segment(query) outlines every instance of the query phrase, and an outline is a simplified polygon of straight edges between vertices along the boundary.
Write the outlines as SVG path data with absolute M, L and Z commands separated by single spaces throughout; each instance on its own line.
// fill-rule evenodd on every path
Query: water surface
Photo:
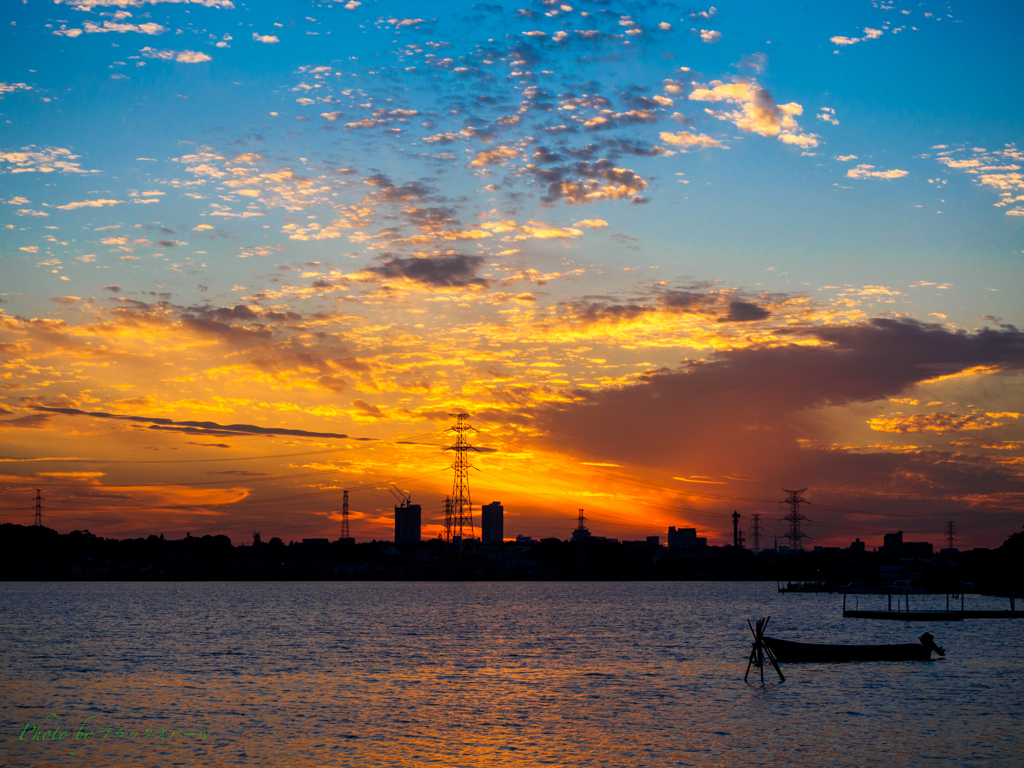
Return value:
M 1024 620 L 921 624 L 842 619 L 841 596 L 778 594 L 774 583 L 302 583 L 0 583 L 0 765 L 9 766 L 730 766 L 753 765 L 857 766 L 1020 765 L 1024 703 Z M 745 619 L 772 615 L 770 634 L 794 640 L 861 643 L 913 642 L 926 629 L 947 649 L 947 658 L 926 662 L 789 665 L 785 684 L 743 684 L 750 641 Z M 69 734 L 62 740 L 32 740 L 32 735 L 56 728 Z M 912 607 L 944 607 L 944 598 L 921 598 Z M 968 596 L 972 607 L 1005 607 L 1002 603 Z

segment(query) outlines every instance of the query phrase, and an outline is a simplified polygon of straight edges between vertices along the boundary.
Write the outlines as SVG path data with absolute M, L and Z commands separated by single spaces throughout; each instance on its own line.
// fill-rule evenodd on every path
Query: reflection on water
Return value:
M 928 625 L 842 619 L 838 596 L 777 594 L 775 584 L 693 583 L 353 583 L 13 584 L 0 584 L 0 754 L 9 766 L 168 766 L 172 765 L 365 766 L 468 766 L 1013 765 L 1020 760 L 1024 621 L 984 621 Z M 761 687 L 742 683 L 750 642 L 745 620 L 770 614 L 772 635 L 814 642 L 912 642 L 927 628 L 947 650 L 947 658 L 933 662 L 788 666 L 786 683 Z M 64 739 L 31 739 L 54 728 Z

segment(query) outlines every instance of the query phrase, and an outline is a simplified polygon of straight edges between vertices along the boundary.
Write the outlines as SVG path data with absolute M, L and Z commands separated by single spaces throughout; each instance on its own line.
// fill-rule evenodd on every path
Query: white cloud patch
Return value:
M 827 107 L 822 107 L 817 115 L 817 119 L 827 122 L 833 125 L 839 125 L 839 122 L 835 114 L 835 110 Z
M 947 167 L 973 176 L 979 185 L 989 187 L 998 191 L 999 199 L 993 206 L 1006 208 L 1005 215 L 1024 218 L 1024 175 L 1020 172 L 1024 164 L 1024 152 L 1020 151 L 1014 143 L 1007 143 L 1003 149 L 990 152 L 982 148 L 964 149 L 951 149 L 940 153 L 936 159 Z M 945 145 L 936 148 L 946 149 Z
M 38 172 L 43 173 L 57 172 L 72 173 L 95 173 L 100 172 L 82 169 L 79 163 L 71 161 L 77 160 L 80 156 L 72 154 L 69 149 L 61 148 L 39 148 L 31 145 L 18 151 L 0 151 L 0 163 L 6 163 L 10 166 L 6 172 L 13 173 Z
M 100 25 L 88 21 L 83 24 L 83 31 L 88 34 L 105 33 L 122 33 L 133 32 L 151 35 L 160 35 L 168 30 L 164 27 L 155 23 L 144 23 L 140 25 L 107 21 Z M 69 30 L 63 34 L 68 34 Z
M 706 30 L 702 29 L 700 32 L 700 37 L 703 43 L 717 43 L 722 37 L 721 31 L 711 30 Z
M 60 210 L 74 210 L 87 207 L 106 207 L 121 204 L 123 201 L 108 199 L 99 199 L 95 200 L 71 202 L 65 205 L 55 207 Z
M 200 63 L 212 60 L 212 57 L 204 53 L 190 50 L 177 51 L 168 49 L 155 49 L 150 47 L 146 47 L 140 50 L 140 54 L 146 58 L 165 60 L 172 60 L 183 63 Z
M 697 134 L 687 131 L 681 131 L 677 133 L 663 132 L 659 134 L 660 139 L 666 143 L 673 146 L 683 148 L 680 150 L 684 152 L 691 148 L 718 148 L 729 149 L 722 142 L 711 137 L 705 134 Z
M 719 102 L 728 102 L 739 106 L 739 110 L 725 111 L 704 110 L 717 119 L 731 122 L 745 132 L 778 138 L 782 142 L 806 148 L 818 146 L 818 137 L 814 134 L 802 134 L 795 118 L 803 113 L 803 106 L 797 103 L 776 104 L 770 93 L 751 79 L 743 77 L 734 77 L 732 82 L 711 81 L 708 87 L 696 87 L 689 95 L 690 101 Z
M 500 146 L 492 149 L 484 150 L 478 153 L 470 163 L 470 167 L 482 167 L 505 164 L 506 162 L 519 156 L 520 152 L 512 147 Z
M 278 37 L 271 35 L 260 35 L 257 33 L 253 33 L 252 37 L 254 41 L 269 44 L 275 44 L 280 42 Z
M 67 4 L 78 10 L 88 11 L 95 7 L 116 7 L 120 8 L 133 7 L 141 8 L 150 5 L 155 5 L 159 3 L 180 4 L 190 4 L 213 8 L 231 9 L 235 7 L 232 0 L 54 0 L 55 4 Z
M 24 83 L 8 83 L 0 82 L 0 97 L 4 94 L 20 91 L 25 91 L 32 90 L 32 87 Z
M 860 164 L 853 168 L 849 169 L 846 174 L 847 177 L 857 179 L 875 178 L 884 179 L 892 179 L 901 178 L 908 175 L 907 171 L 898 169 L 884 170 L 874 170 L 875 166 L 867 164 Z
M 860 42 L 876 39 L 882 36 L 884 31 L 867 27 L 864 30 L 864 36 L 854 38 L 843 36 L 835 36 L 829 39 L 835 46 L 847 46 L 856 44 Z

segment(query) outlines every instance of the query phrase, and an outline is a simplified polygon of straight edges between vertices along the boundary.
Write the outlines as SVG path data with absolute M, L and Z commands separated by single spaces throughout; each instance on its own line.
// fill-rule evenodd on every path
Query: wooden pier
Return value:
M 878 610 L 843 610 L 843 618 L 854 618 L 907 621 L 961 621 L 971 619 L 1024 619 L 1024 612 L 991 610 L 937 611 L 914 611 L 910 612 Z
M 909 596 L 903 594 L 905 610 L 900 610 L 900 601 L 898 595 L 896 611 L 892 611 L 892 595 L 889 596 L 888 610 L 847 610 L 845 594 L 843 602 L 843 618 L 852 618 L 906 621 L 960 621 L 972 619 L 1024 619 L 1024 612 L 1015 612 L 1015 599 L 1011 593 L 1010 610 L 965 610 L 964 597 L 960 592 L 960 610 L 950 609 L 948 594 L 946 610 L 932 611 L 910 611 L 909 606 Z

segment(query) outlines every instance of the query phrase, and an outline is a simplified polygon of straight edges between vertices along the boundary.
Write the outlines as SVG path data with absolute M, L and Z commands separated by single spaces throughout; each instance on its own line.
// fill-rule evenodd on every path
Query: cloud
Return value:
M 660 139 L 671 146 L 682 147 L 684 152 L 693 147 L 702 148 L 720 148 L 727 149 L 727 147 L 719 141 L 705 134 L 697 134 L 687 131 L 681 131 L 677 133 L 663 132 L 659 134 Z
M 89 412 L 74 408 L 59 408 L 43 406 L 30 406 L 34 410 L 54 414 L 74 416 L 88 416 L 94 418 L 153 424 L 152 428 L 186 432 L 190 434 L 243 435 L 266 436 L 287 436 L 338 439 L 367 440 L 372 438 L 354 438 L 344 434 L 325 432 L 314 432 L 285 428 L 264 427 L 242 424 L 223 425 L 208 421 L 176 421 L 164 418 L 135 415 L 121 415 L 102 412 Z
M 646 371 L 633 382 L 596 389 L 578 388 L 567 399 L 536 406 L 520 415 L 509 414 L 503 418 L 541 432 L 539 438 L 548 449 L 568 452 L 576 458 L 663 469 L 670 474 L 691 477 L 719 475 L 723 469 L 763 479 L 766 493 L 794 479 L 816 488 L 847 489 L 851 499 L 871 488 L 871 495 L 905 499 L 912 489 L 923 498 L 944 497 L 953 490 L 988 494 L 1014 487 L 1010 470 L 971 469 L 948 456 L 854 453 L 831 446 L 829 414 L 847 413 L 843 406 L 895 397 L 939 374 L 962 373 L 983 365 L 988 371 L 1019 375 L 1024 369 L 1024 332 L 1013 330 L 958 332 L 941 326 L 902 320 L 876 319 L 865 323 L 794 328 L 791 343 L 720 350 L 702 361 Z
M 721 32 L 713 30 L 706 30 L 702 29 L 700 32 L 700 37 L 703 43 L 717 43 L 722 37 Z
M 212 57 L 204 53 L 195 51 L 185 50 L 176 53 L 175 61 L 182 63 L 201 63 L 211 61 Z
M 584 204 L 605 200 L 632 198 L 636 201 L 643 201 L 637 196 L 649 184 L 632 170 L 618 167 L 611 160 L 604 159 L 593 162 L 582 161 L 571 166 L 559 166 L 542 169 L 532 164 L 526 167 L 539 182 L 548 184 L 548 192 L 541 200 L 549 204 L 562 200 L 572 205 Z
M 164 27 L 155 23 L 146 23 L 139 25 L 107 21 L 103 22 L 102 26 L 87 21 L 83 25 L 84 32 L 88 34 L 103 33 L 119 33 L 134 32 L 151 35 L 160 35 L 168 30 Z M 62 34 L 67 34 L 67 32 L 62 32 Z
M 156 49 L 149 47 L 145 47 L 140 50 L 140 54 L 146 58 L 165 60 L 173 60 L 182 63 L 200 63 L 212 60 L 212 58 L 206 54 L 201 52 L 187 50 L 179 51 L 167 49 Z
M 32 87 L 24 83 L 8 83 L 0 82 L 0 97 L 4 94 L 11 93 L 18 91 L 23 91 L 32 90 Z
M 177 4 L 192 4 L 212 8 L 234 9 L 233 0 L 53 0 L 57 4 L 65 3 L 81 10 L 90 10 L 95 7 L 117 7 L 121 8 L 132 7 L 142 8 L 148 5 L 155 5 L 160 3 Z
M 280 42 L 279 38 L 275 36 L 271 35 L 260 35 L 257 33 L 253 33 L 252 38 L 255 41 L 268 44 L 275 44 Z
M 97 173 L 98 171 L 86 170 L 82 169 L 80 164 L 72 161 L 77 160 L 80 156 L 72 154 L 70 150 L 65 148 L 37 148 L 34 144 L 17 151 L 5 152 L 0 150 L 0 162 L 7 163 L 13 166 L 5 172 L 12 173 L 37 172 L 48 173 L 59 171 L 65 173 Z
M 74 210 L 86 207 L 107 207 L 124 203 L 123 201 L 108 199 L 98 199 L 96 200 L 73 202 L 60 206 L 54 206 L 60 210 Z
M 719 319 L 719 322 L 750 322 L 762 320 L 769 318 L 771 314 L 769 311 L 755 304 L 748 302 L 735 300 L 730 302 L 728 315 Z
M 883 34 L 882 30 L 870 28 L 864 28 L 864 36 L 859 38 L 854 38 L 843 36 L 834 36 L 829 40 L 837 46 L 847 46 L 856 44 L 860 42 L 879 38 Z
M 835 110 L 827 107 L 822 107 L 817 117 L 817 119 L 827 122 L 833 125 L 839 125 L 839 122 L 835 115 Z
M 774 136 L 785 143 L 794 144 L 805 148 L 817 146 L 819 138 L 814 134 L 801 134 L 795 117 L 802 114 L 803 108 L 799 103 L 776 104 L 770 93 L 751 79 L 737 76 L 729 83 L 713 81 L 706 87 L 695 88 L 689 95 L 690 101 L 717 102 L 726 102 L 738 105 L 741 109 L 727 112 L 723 111 L 704 110 L 717 119 L 731 122 L 745 132 L 758 134 L 767 137 Z
M 573 227 L 594 228 L 604 228 L 608 226 L 608 222 L 600 219 L 584 219 L 573 224 Z
M 50 414 L 32 414 L 12 419 L 0 419 L 0 429 L 41 429 L 47 427 L 52 417 Z
M 882 171 L 874 171 L 875 166 L 866 164 L 859 164 L 854 168 L 848 169 L 846 176 L 850 178 L 860 179 L 869 178 L 892 179 L 901 178 L 907 176 L 908 172 L 904 170 L 894 169 Z
M 470 163 L 470 167 L 482 167 L 505 164 L 508 160 L 513 159 L 519 156 L 520 152 L 512 147 L 500 146 L 492 149 L 485 150 L 478 153 Z
M 461 254 L 449 254 L 438 256 L 415 257 L 383 256 L 377 266 L 367 267 L 365 271 L 386 278 L 402 278 L 434 287 L 455 287 L 460 288 L 476 286 L 487 287 L 491 282 L 476 276 L 485 263 L 484 257 Z
M 991 152 L 978 148 L 973 148 L 965 159 L 961 156 L 967 151 L 962 148 L 953 149 L 940 153 L 936 160 L 947 167 L 973 176 L 978 184 L 998 191 L 999 199 L 993 206 L 1006 208 L 1005 214 L 1011 216 L 1024 216 L 1024 174 L 1020 173 L 1024 160 L 1024 152 L 1020 151 L 1014 143 L 1006 143 L 1003 149 Z
M 986 430 L 1001 426 L 1005 422 L 999 421 L 992 417 L 1000 417 L 1005 414 L 982 414 L 960 415 L 942 412 L 928 414 L 902 415 L 873 417 L 867 422 L 872 430 L 899 434 L 929 432 L 943 433 Z

